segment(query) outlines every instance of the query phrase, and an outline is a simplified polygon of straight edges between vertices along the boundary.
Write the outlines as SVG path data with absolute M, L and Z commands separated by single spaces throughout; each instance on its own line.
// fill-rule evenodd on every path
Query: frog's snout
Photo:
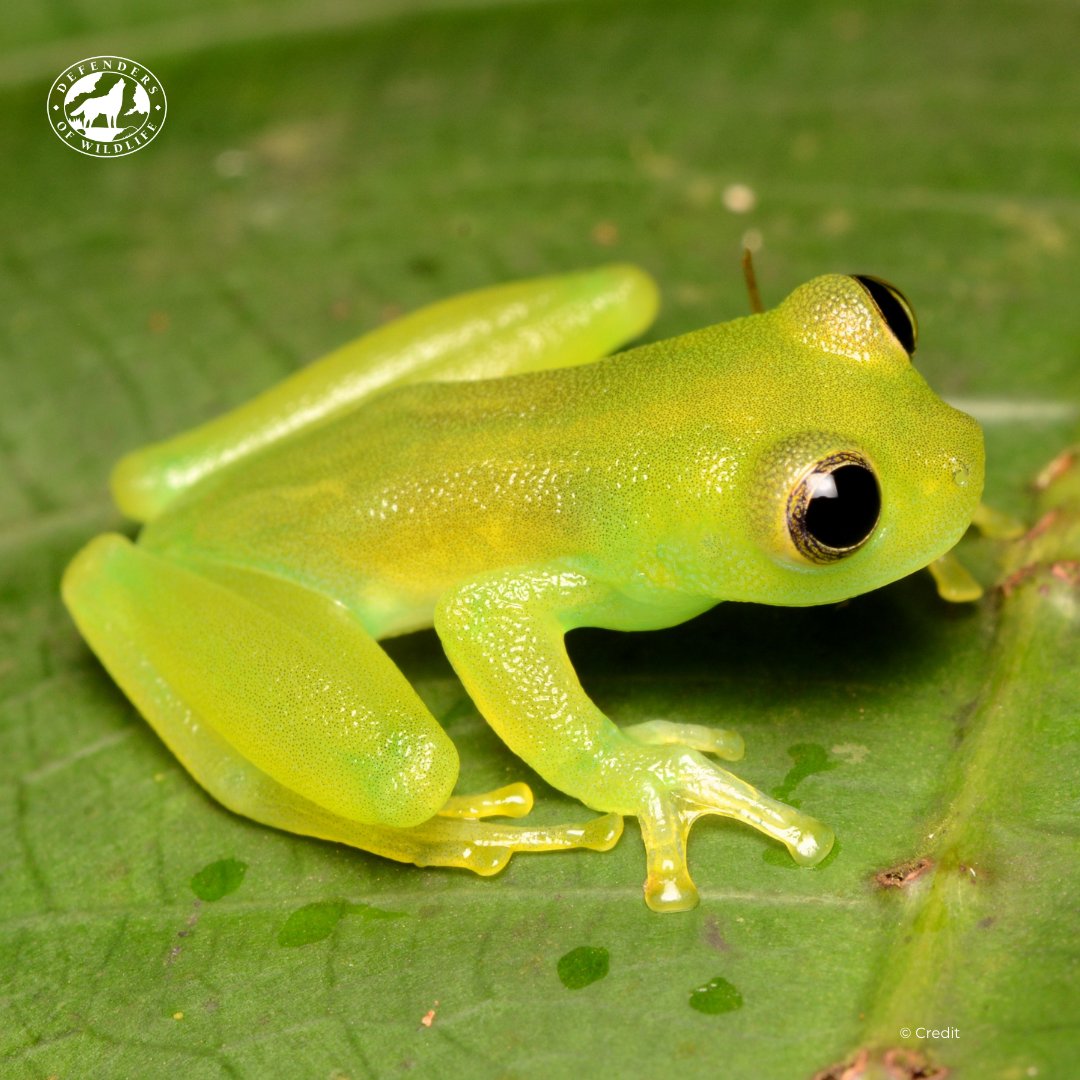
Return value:
M 952 500 L 956 499 L 965 510 L 973 510 L 981 498 L 984 479 L 984 451 L 982 430 L 973 418 L 957 410 L 952 410 L 953 427 L 949 441 L 941 450 L 940 467 L 948 478 L 943 494 Z

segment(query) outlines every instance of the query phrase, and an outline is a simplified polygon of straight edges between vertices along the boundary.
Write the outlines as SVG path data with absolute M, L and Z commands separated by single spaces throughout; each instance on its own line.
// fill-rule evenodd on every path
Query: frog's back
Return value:
M 581 550 L 585 532 L 594 531 L 598 486 L 618 454 L 616 441 L 633 442 L 633 433 L 627 430 L 625 360 L 619 357 L 580 367 L 477 382 L 431 383 L 397 389 L 338 419 L 286 441 L 203 482 L 144 530 L 142 543 L 180 558 L 206 558 L 251 566 L 307 583 L 353 606 L 373 631 L 390 632 L 427 624 L 435 600 L 448 585 L 495 566 L 542 560 Z

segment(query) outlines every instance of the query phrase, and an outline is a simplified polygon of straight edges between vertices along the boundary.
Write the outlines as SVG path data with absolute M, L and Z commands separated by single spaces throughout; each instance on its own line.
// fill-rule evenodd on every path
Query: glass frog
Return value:
M 945 555 L 976 516 L 983 482 L 983 439 L 977 423 L 936 396 L 912 365 L 917 321 L 902 292 L 873 276 L 826 275 L 800 286 L 776 308 L 612 355 L 652 322 L 657 288 L 644 271 L 620 265 L 479 291 L 435 305 L 374 331 L 221 418 L 123 458 L 112 477 L 118 506 L 144 525 L 136 543 L 114 533 L 97 537 L 76 556 L 63 579 L 63 597 L 84 637 L 123 690 L 202 787 L 237 813 L 279 828 L 338 841 L 402 861 L 495 873 L 517 851 L 612 847 L 627 815 L 637 817 L 647 853 L 646 902 L 657 911 L 689 909 L 698 901 L 685 861 L 688 831 L 703 814 L 736 818 L 784 845 L 799 864 L 816 865 L 834 843 L 830 828 L 755 789 L 715 762 L 743 754 L 739 735 L 709 726 L 660 720 L 618 727 L 583 692 L 563 640 L 572 627 L 654 630 L 680 623 L 724 600 L 798 606 L 834 603 L 901 578 Z M 533 799 L 523 783 L 473 797 L 452 794 L 460 765 L 455 747 L 377 641 L 432 626 L 472 700 L 506 745 L 552 785 L 602 814 L 581 825 L 528 827 L 484 819 L 527 814 Z

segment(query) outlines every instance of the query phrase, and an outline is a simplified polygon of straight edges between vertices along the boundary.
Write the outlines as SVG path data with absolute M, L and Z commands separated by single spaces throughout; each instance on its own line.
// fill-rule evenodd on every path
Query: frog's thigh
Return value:
M 208 771 L 189 729 L 205 726 L 234 752 L 240 762 L 329 813 L 354 822 L 410 827 L 428 819 L 447 803 L 458 773 L 457 751 L 406 680 L 367 632 L 339 605 L 321 595 L 258 572 L 202 565 L 192 570 L 136 546 L 116 534 L 96 538 L 75 559 L 64 578 L 64 598 L 84 636 L 111 674 L 192 774 L 201 780 Z

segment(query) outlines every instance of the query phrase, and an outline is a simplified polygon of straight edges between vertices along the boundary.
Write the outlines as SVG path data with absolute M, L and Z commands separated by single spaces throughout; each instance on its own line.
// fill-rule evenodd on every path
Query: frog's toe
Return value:
M 517 782 L 491 791 L 469 795 L 452 796 L 439 812 L 439 816 L 469 820 L 477 820 L 488 817 L 503 817 L 520 818 L 525 816 L 533 809 L 534 797 L 527 783 Z
M 687 837 L 696 815 L 689 813 L 678 805 L 678 800 L 670 796 L 658 795 L 651 800 L 647 811 L 638 815 L 646 850 L 647 874 L 644 889 L 646 903 L 652 910 L 660 912 L 682 911 L 691 909 L 699 903 L 697 890 L 689 874 L 686 857 Z
M 835 833 L 830 827 L 808 816 L 792 812 L 792 821 L 789 838 L 784 843 L 795 862 L 802 866 L 813 867 L 821 863 L 829 854 L 835 842 Z
M 681 794 L 687 805 L 687 812 L 697 817 L 708 813 L 736 818 L 784 844 L 797 863 L 808 866 L 816 865 L 826 857 L 834 842 L 834 834 L 827 826 L 789 806 L 770 797 L 734 775 L 702 759 L 695 760 L 689 754 L 684 764 L 686 779 Z
M 736 732 L 697 724 L 679 723 L 662 720 L 654 720 L 622 728 L 623 734 L 642 745 L 681 745 L 701 752 L 713 754 L 725 760 L 736 761 L 743 757 L 745 747 L 743 738 Z
M 951 603 L 965 603 L 977 601 L 983 594 L 982 587 L 961 562 L 952 553 L 947 553 L 929 564 L 927 568 L 933 578 L 938 595 L 944 600 Z

